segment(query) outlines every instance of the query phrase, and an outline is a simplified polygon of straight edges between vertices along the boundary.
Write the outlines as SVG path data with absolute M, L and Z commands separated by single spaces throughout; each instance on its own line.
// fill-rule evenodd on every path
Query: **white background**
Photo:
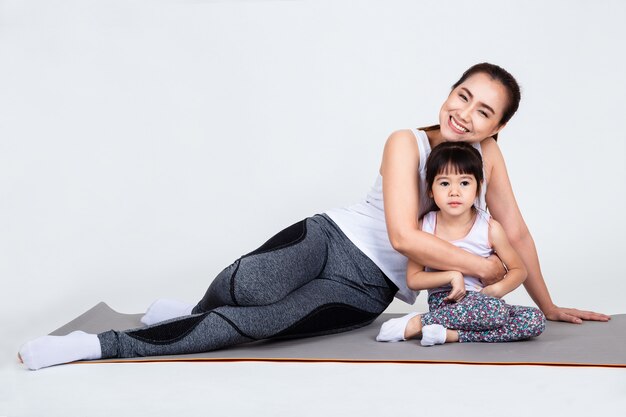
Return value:
M 501 65 L 516 76 L 524 91 L 520 111 L 499 135 L 518 202 L 535 240 L 546 279 L 555 303 L 614 314 L 625 313 L 624 235 L 626 59 L 624 51 L 626 3 L 619 1 L 355 1 L 153 1 L 0 1 L 0 321 L 0 370 L 12 383 L 0 392 L 0 415 L 78 415 L 89 406 L 91 415 L 110 415 L 133 403 L 139 416 L 173 390 L 181 410 L 202 409 L 200 384 L 208 383 L 215 397 L 211 406 L 237 413 L 228 400 L 233 393 L 216 382 L 224 378 L 237 387 L 254 381 L 267 389 L 242 391 L 280 416 L 279 393 L 286 389 L 297 401 L 307 402 L 300 389 L 313 392 L 326 377 L 338 380 L 337 391 L 350 386 L 351 394 L 309 404 L 304 411 L 316 414 L 336 409 L 378 414 L 379 409 L 358 400 L 408 398 L 416 408 L 425 397 L 448 401 L 439 389 L 428 394 L 408 387 L 434 381 L 453 392 L 476 378 L 497 392 L 497 406 L 520 412 L 505 393 L 528 389 L 531 380 L 551 381 L 552 400 L 544 399 L 544 409 L 576 414 L 599 400 L 610 411 L 617 400 L 625 404 L 626 381 L 623 370 L 583 370 L 525 367 L 290 365 L 245 364 L 58 367 L 34 373 L 24 371 L 13 359 L 22 342 L 53 330 L 103 300 L 121 312 L 140 312 L 155 298 L 167 296 L 195 303 L 221 268 L 301 218 L 362 199 L 376 177 L 385 140 L 393 130 L 436 123 L 439 107 L 462 72 L 474 63 L 486 61 Z M 115 407 L 92 408 L 119 395 L 118 377 L 136 381 Z M 422 295 L 414 307 L 394 301 L 390 313 L 427 309 Z M 506 298 L 509 303 L 532 304 L 522 288 Z M 510 381 L 511 389 L 494 386 L 492 379 Z M 528 394 L 546 395 L 546 387 L 538 384 Z M 582 385 L 595 396 L 587 398 L 576 394 Z M 182 370 L 189 376 L 171 385 Z M 155 375 L 170 379 L 164 387 Z

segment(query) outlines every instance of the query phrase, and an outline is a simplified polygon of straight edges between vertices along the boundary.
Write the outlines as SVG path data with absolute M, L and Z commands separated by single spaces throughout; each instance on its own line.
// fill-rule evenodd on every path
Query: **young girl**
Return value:
M 414 290 L 429 289 L 429 312 L 422 315 L 411 313 L 403 317 L 390 320 L 384 323 L 377 338 L 378 341 L 399 341 L 421 336 L 421 345 L 428 346 L 450 342 L 502 342 L 519 340 L 540 335 L 545 327 L 545 316 L 536 308 L 507 305 L 501 298 L 516 288 L 525 281 L 527 273 L 522 261 L 509 242 L 501 225 L 473 203 L 479 198 L 483 177 L 482 155 L 471 145 L 463 142 L 443 142 L 432 150 L 426 164 L 426 181 L 428 194 L 434 201 L 430 211 L 423 216 L 420 225 L 421 229 L 472 253 L 486 257 L 496 252 L 507 267 L 508 271 L 504 279 L 494 284 L 484 286 L 478 278 L 455 271 L 439 271 L 431 269 L 409 259 L 407 269 L 407 285 Z

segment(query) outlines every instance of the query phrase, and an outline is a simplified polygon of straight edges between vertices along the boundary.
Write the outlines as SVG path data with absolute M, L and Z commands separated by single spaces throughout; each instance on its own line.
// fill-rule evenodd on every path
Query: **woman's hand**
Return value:
M 446 302 L 459 302 L 465 297 L 466 293 L 465 284 L 463 276 L 460 272 L 456 271 L 449 271 L 452 276 L 450 283 L 452 288 L 448 295 L 444 300 Z
M 552 307 L 543 311 L 544 314 L 548 320 L 568 322 L 577 324 L 581 324 L 583 320 L 592 321 L 598 321 L 607 322 L 612 318 L 605 314 L 571 308 L 564 308 L 553 305 Z
M 502 280 L 506 274 L 507 271 L 501 259 L 495 254 L 493 254 L 486 258 L 485 259 L 485 271 L 480 278 L 481 282 L 486 286 L 492 285 Z

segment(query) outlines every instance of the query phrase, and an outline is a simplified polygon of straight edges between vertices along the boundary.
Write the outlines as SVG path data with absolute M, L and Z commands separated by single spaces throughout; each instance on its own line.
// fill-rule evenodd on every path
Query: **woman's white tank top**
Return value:
M 393 248 L 389 240 L 385 219 L 383 197 L 382 177 L 379 173 L 373 186 L 368 193 L 364 201 L 347 207 L 331 209 L 325 213 L 339 226 L 342 231 L 364 254 L 368 256 L 399 289 L 396 295 L 397 298 L 410 304 L 414 303 L 419 291 L 410 290 L 407 286 L 406 281 L 407 258 Z M 417 129 L 412 129 L 416 138 L 420 156 L 419 167 L 419 196 L 420 204 L 419 215 L 424 214 L 430 206 L 431 200 L 426 192 L 426 161 L 431 151 L 430 143 L 425 132 Z M 477 197 L 476 206 L 486 211 L 485 195 L 487 186 L 483 184 L 481 195 Z M 472 145 L 482 154 L 480 143 Z

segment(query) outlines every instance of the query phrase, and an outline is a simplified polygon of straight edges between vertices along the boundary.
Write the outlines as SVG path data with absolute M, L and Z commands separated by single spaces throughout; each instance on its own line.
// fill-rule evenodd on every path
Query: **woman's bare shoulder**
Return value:
M 413 132 L 409 128 L 392 132 L 385 144 L 383 158 L 380 169 L 380 173 L 384 176 L 384 172 L 391 167 L 404 167 L 408 169 L 413 169 L 412 167 L 415 163 L 419 163 L 419 152 L 416 138 Z
M 392 142 L 396 143 L 397 142 L 407 142 L 416 143 L 416 137 L 414 133 L 411 129 L 400 129 L 392 132 L 387 140 L 388 143 Z

